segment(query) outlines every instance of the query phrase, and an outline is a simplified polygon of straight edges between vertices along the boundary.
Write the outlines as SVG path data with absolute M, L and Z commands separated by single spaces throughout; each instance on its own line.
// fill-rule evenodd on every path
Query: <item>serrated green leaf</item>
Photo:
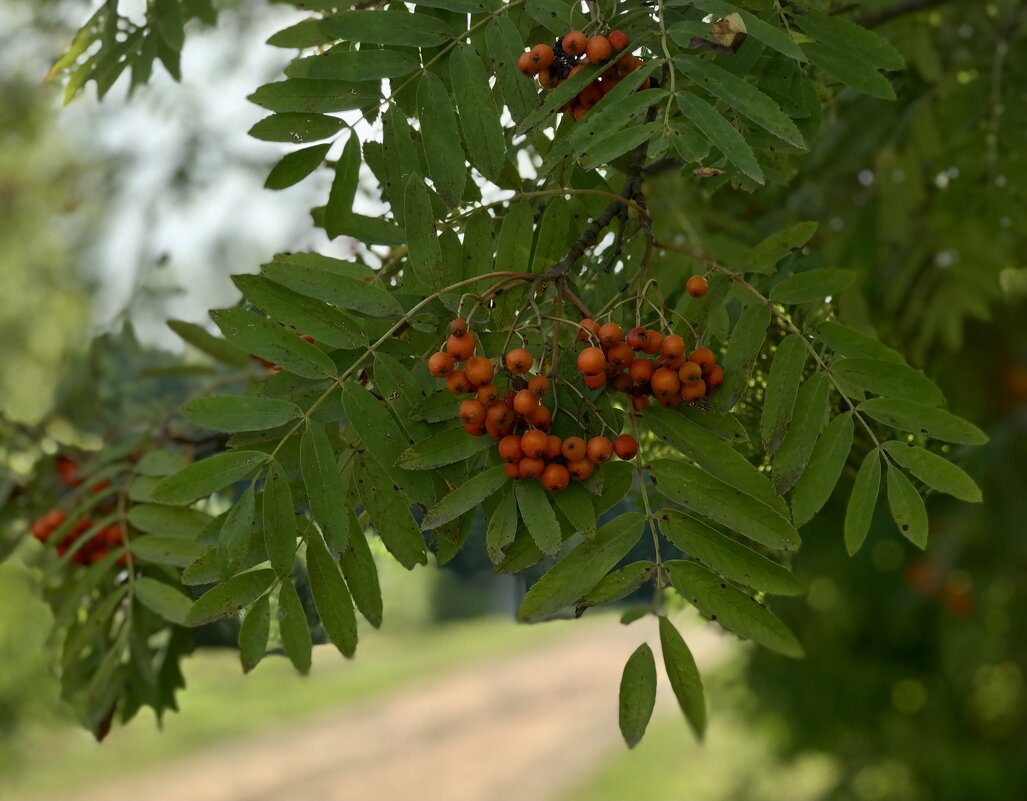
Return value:
M 792 121 L 771 98 L 753 85 L 711 61 L 692 57 L 675 58 L 676 66 L 697 84 L 714 96 L 725 102 L 753 123 L 794 147 L 806 150 L 807 146 L 801 133 Z
M 889 70 L 899 70 L 904 68 L 905 62 L 901 54 L 886 40 L 872 31 L 840 16 L 826 14 L 816 10 L 811 10 L 796 17 L 796 23 L 801 30 L 819 42 L 851 54 L 868 64 Z
M 267 278 L 300 294 L 369 316 L 378 317 L 403 314 L 403 309 L 390 294 L 369 280 L 374 274 L 352 269 L 351 263 L 325 257 L 318 254 L 284 254 L 276 257 L 272 262 L 262 265 L 261 271 Z
M 398 78 L 408 74 L 421 66 L 418 57 L 415 53 L 397 50 L 380 50 L 369 49 L 357 51 L 330 51 L 324 54 L 295 60 L 285 68 L 285 75 L 295 78 L 309 78 L 351 81 L 377 81 L 388 78 Z
M 793 521 L 798 528 L 806 523 L 820 510 L 830 497 L 841 475 L 853 443 L 854 425 L 851 411 L 835 417 L 828 425 L 818 439 L 809 462 L 794 488 L 792 499 Z
M 159 503 L 182 506 L 190 504 L 250 476 L 269 459 L 268 454 L 262 452 L 241 450 L 243 451 L 226 451 L 189 465 L 177 473 L 160 480 L 153 489 L 153 500 Z
M 550 200 L 546 206 L 538 230 L 538 235 L 532 260 L 531 272 L 540 273 L 554 265 L 566 254 L 568 237 L 572 217 L 570 205 L 564 198 L 557 197 Z
M 671 459 L 662 459 L 650 464 L 650 471 L 660 492 L 694 512 L 709 518 L 769 548 L 788 550 L 796 550 L 800 543 L 799 535 L 788 521 L 771 507 L 759 500 L 721 481 L 695 466 Z
M 619 693 L 619 725 L 623 736 L 629 748 L 633 748 L 643 737 L 655 706 L 656 694 L 656 672 L 654 655 L 648 644 L 643 644 L 629 657 L 622 675 Z
M 240 568 L 245 557 L 253 530 L 255 514 L 255 496 L 254 487 L 251 483 L 237 502 L 233 505 L 220 530 L 217 541 L 217 564 L 219 577 L 224 580 L 236 574 Z
M 506 159 L 507 145 L 497 108 L 488 81 L 489 77 L 484 64 L 472 47 L 460 46 L 453 51 L 450 57 L 450 74 L 466 151 L 470 161 L 485 177 L 494 182 L 499 181 Z
M 706 101 L 691 92 L 681 90 L 675 97 L 675 101 L 686 118 L 715 146 L 722 152 L 726 159 L 736 166 L 740 171 L 758 184 L 765 183 L 765 177 L 752 149 L 738 131 Z
M 829 297 L 838 295 L 852 284 L 855 276 L 852 271 L 833 268 L 820 268 L 797 273 L 783 280 L 771 289 L 770 299 L 775 302 L 785 304 L 800 304 L 810 302 L 823 302 Z
M 134 585 L 134 593 L 139 602 L 166 620 L 179 625 L 184 624 L 193 600 L 171 585 L 142 575 L 136 579 Z
M 820 225 L 816 222 L 807 221 L 798 223 L 771 235 L 749 250 L 742 259 L 739 265 L 740 271 L 764 274 L 772 273 L 780 261 L 792 252 L 801 248 L 813 237 Z
M 286 154 L 270 171 L 264 185 L 266 189 L 277 190 L 284 189 L 294 185 L 303 180 L 322 164 L 331 146 L 330 142 L 306 147 Z
M 525 480 L 516 482 L 515 487 L 518 509 L 532 539 L 544 554 L 554 556 L 559 552 L 562 540 L 560 527 L 546 493 L 541 484 L 535 481 Z
M 497 245 L 495 267 L 497 271 L 530 272 L 531 252 L 534 236 L 534 214 L 530 204 L 522 201 L 511 204 L 504 216 Z M 514 288 L 505 292 L 495 301 L 494 316 L 497 326 L 504 327 L 510 325 L 525 296 L 526 288 Z
M 816 329 L 815 335 L 836 353 L 842 356 L 873 359 L 901 363 L 905 363 L 904 359 L 900 354 L 883 344 L 873 337 L 860 332 L 834 321 L 826 321 Z
M 263 491 L 263 525 L 264 539 L 268 557 L 272 567 L 280 578 L 286 579 L 291 572 L 295 557 L 296 545 L 296 518 L 292 492 L 287 473 L 277 461 L 272 460 L 268 469 Z
M 805 341 L 800 334 L 790 334 L 778 345 L 768 377 L 761 423 L 761 437 L 769 453 L 774 453 L 780 444 L 790 423 L 806 359 L 807 349 Z
M 504 466 L 500 465 L 488 469 L 473 476 L 440 500 L 428 511 L 421 525 L 421 530 L 428 530 L 455 519 L 479 504 L 509 482 Z
M 755 303 L 746 307 L 741 313 L 728 341 L 727 349 L 722 365 L 726 378 L 717 395 L 717 405 L 724 410 L 730 410 L 742 396 L 747 387 L 754 363 L 762 348 L 771 318 L 771 309 L 764 303 Z
M 251 362 L 250 355 L 224 339 L 211 334 L 199 325 L 179 320 L 168 320 L 168 326 L 183 340 L 219 361 L 234 366 L 248 366 Z
M 935 384 L 921 372 L 905 364 L 858 358 L 841 358 L 831 365 L 831 372 L 839 379 L 866 392 L 937 406 L 944 402 L 944 396 Z
M 922 549 L 926 548 L 929 530 L 929 524 L 926 508 L 922 498 L 904 472 L 894 465 L 889 463 L 886 472 L 887 493 L 890 512 L 901 533 L 912 543 Z
M 360 143 L 356 133 L 351 131 L 342 153 L 336 163 L 335 173 L 327 202 L 324 211 L 322 225 L 329 239 L 342 235 L 347 227 L 347 222 L 353 212 L 353 205 L 359 180 L 359 172 L 362 161 Z
M 356 606 L 367 621 L 377 628 L 381 626 L 383 611 L 383 603 L 376 565 L 366 538 L 357 523 L 352 511 L 349 509 L 353 533 L 347 544 L 347 548 L 340 554 L 340 565 L 347 584 L 352 594 Z
M 332 37 L 320 29 L 321 17 L 310 17 L 276 32 L 266 40 L 266 44 L 274 47 L 303 49 L 329 43 Z
M 971 477 L 959 467 L 943 457 L 913 444 L 888 441 L 881 446 L 895 462 L 900 465 L 925 484 L 939 491 L 968 502 L 977 503 L 983 501 L 980 489 Z
M 130 525 L 138 531 L 153 534 L 190 539 L 194 538 L 213 520 L 210 516 L 196 509 L 149 504 L 133 504 L 128 511 L 127 518 Z
M 642 535 L 644 518 L 641 514 L 628 513 L 619 516 L 599 528 L 594 539 L 584 541 L 572 550 L 530 588 L 524 598 L 518 611 L 518 619 L 529 620 L 552 614 L 586 595 L 630 550 Z
M 350 519 L 347 513 L 344 488 L 341 479 L 334 450 L 323 427 L 312 422 L 307 425 L 300 442 L 300 465 L 312 516 L 323 532 L 326 540 L 335 551 L 343 551 L 349 538 L 355 534 L 350 529 Z
M 606 135 L 595 140 L 583 153 L 580 160 L 583 169 L 590 170 L 611 162 L 641 145 L 654 136 L 658 131 L 662 131 L 662 124 L 653 122 L 631 125 L 619 130 L 615 129 Z
M 392 555 L 408 569 L 412 569 L 416 564 L 427 564 L 427 552 L 422 534 L 410 511 L 409 503 L 403 496 L 383 466 L 367 452 L 359 456 L 358 471 L 355 475 L 358 491 L 376 532 Z
M 694 5 L 699 9 L 717 14 L 723 18 L 727 17 L 732 14 L 738 14 L 745 26 L 748 35 L 790 58 L 799 61 L 806 61 L 801 49 L 794 41 L 789 32 L 758 17 L 737 5 L 719 0 L 695 0 Z
M 705 616 L 717 622 L 727 630 L 774 651 L 793 658 L 802 658 L 804 654 L 803 648 L 792 633 L 771 611 L 743 592 L 725 583 L 718 577 L 697 563 L 677 560 L 665 563 L 673 586 L 683 598 L 693 604 Z
M 269 595 L 265 594 L 260 598 L 256 602 L 246 614 L 240 627 L 239 634 L 239 642 L 240 658 L 244 673 L 250 672 L 263 658 L 266 652 L 270 630 L 270 621 L 271 617 Z
M 447 392 L 440 392 L 426 397 L 411 410 L 411 415 L 414 419 L 431 423 L 455 419 L 459 416 L 458 404 L 454 403 L 454 397 Z
M 681 635 L 669 620 L 661 615 L 659 619 L 659 627 L 661 646 L 666 673 L 679 705 L 687 721 L 698 739 L 703 740 L 706 727 L 706 706 L 704 690 L 699 672 L 691 652 Z
M 278 626 L 284 652 L 298 671 L 305 674 L 309 672 L 312 659 L 312 641 L 307 619 L 293 582 L 287 580 L 282 583 L 278 598 Z
M 844 525 L 844 538 L 847 551 L 851 557 L 860 549 L 870 528 L 879 493 L 881 476 L 881 459 L 879 449 L 873 449 L 864 459 L 857 473 L 853 488 L 847 507 Z
M 185 567 L 189 565 L 204 553 L 205 548 L 190 540 L 178 537 L 161 535 L 146 535 L 132 538 L 131 551 L 134 557 L 143 562 L 180 567 Z
M 225 582 L 217 585 L 195 601 L 187 614 L 185 622 L 187 626 L 198 626 L 225 617 L 234 615 L 266 592 L 275 576 L 271 569 L 261 569 L 237 575 Z
M 236 275 L 231 278 L 249 302 L 260 308 L 276 319 L 293 327 L 312 337 L 317 341 L 333 348 L 350 349 L 366 346 L 367 338 L 356 320 L 338 309 L 314 298 L 301 294 L 260 275 Z
M 571 483 L 562 492 L 556 493 L 553 497 L 559 510 L 574 527 L 575 531 L 590 539 L 595 535 L 597 524 L 597 516 L 590 495 L 580 484 Z
M 491 447 L 494 443 L 491 439 L 484 437 L 472 437 L 461 427 L 436 434 L 412 446 L 401 454 L 396 462 L 396 466 L 409 470 L 429 470 L 464 460 Z
M 495 565 L 500 564 L 504 558 L 506 549 L 512 544 L 516 535 L 519 521 L 515 485 L 511 484 L 508 490 L 495 508 L 492 514 L 488 519 L 486 534 L 486 546 L 491 562 Z
M 776 595 L 800 595 L 803 591 L 801 584 L 789 570 L 748 547 L 729 538 L 706 525 L 675 510 L 665 509 L 657 514 L 660 530 L 669 541 L 686 554 L 710 569 L 733 581 L 758 591 Z
M 914 401 L 894 398 L 875 398 L 862 402 L 858 407 L 858 411 L 884 424 L 903 431 L 921 434 L 944 441 L 972 445 L 981 445 L 988 441 L 987 435 L 975 425 L 945 410 Z
M 374 383 L 375 387 L 388 404 L 402 427 L 412 439 L 422 440 L 430 436 L 434 429 L 415 417 L 414 411 L 425 398 L 419 383 L 412 373 L 395 358 L 379 351 L 374 357 Z M 453 396 L 446 393 L 452 407 L 459 407 L 453 400 Z
M 800 388 L 795 403 L 793 416 L 787 432 L 775 456 L 772 471 L 772 478 L 775 489 L 782 494 L 792 488 L 807 466 L 818 438 L 826 423 L 829 413 L 829 383 L 824 373 L 814 373 Z
M 257 431 L 275 428 L 300 417 L 303 412 L 294 404 L 283 400 L 246 396 L 207 396 L 191 400 L 180 408 L 179 413 L 186 419 L 198 425 L 215 430 L 228 432 L 249 431 Z
M 337 372 L 334 364 L 325 353 L 293 333 L 257 315 L 239 308 L 211 310 L 210 316 L 229 340 L 241 348 L 280 366 L 285 370 L 307 378 L 322 378 L 333 377 Z
M 246 99 L 273 112 L 301 112 L 312 113 L 337 112 L 360 108 L 379 101 L 380 87 L 377 83 L 298 78 L 291 78 L 287 80 L 266 84 L 260 87 Z M 326 150 L 328 145 L 317 146 Z
M 417 105 L 421 128 L 421 137 L 426 160 L 428 175 L 443 201 L 451 208 L 459 204 L 463 196 L 467 173 L 456 115 L 450 97 L 441 79 L 432 72 L 424 72 L 417 90 Z
M 403 215 L 406 237 L 409 250 L 408 256 L 410 265 L 414 275 L 423 286 L 431 290 L 439 290 L 443 285 L 443 271 L 441 250 L 434 222 L 434 216 L 428 190 L 421 176 L 415 173 L 409 177 L 406 185 L 403 208 Z
M 638 589 L 650 579 L 653 571 L 656 566 L 654 562 L 643 560 L 626 565 L 610 573 L 598 582 L 594 588 L 577 603 L 575 612 L 578 617 L 589 607 L 601 604 L 612 603 L 623 599 Z
M 452 36 L 445 21 L 439 17 L 397 10 L 348 10 L 325 18 L 321 22 L 320 29 L 333 38 L 345 41 L 416 47 L 430 47 L 448 42 Z
M 329 115 L 293 112 L 283 112 L 266 117 L 252 126 L 248 132 L 250 136 L 263 141 L 284 142 L 295 144 L 324 140 L 339 132 L 345 125 L 343 120 Z
M 344 656 L 350 657 L 354 654 L 357 643 L 356 620 L 352 600 L 339 567 L 333 558 L 319 532 L 310 528 L 307 537 L 307 567 L 311 593 L 326 634 L 330 640 Z
M 524 42 L 518 27 L 504 14 L 493 19 L 486 29 L 485 34 L 486 47 L 491 56 L 501 91 L 506 105 L 515 120 L 524 120 L 538 102 L 538 91 L 532 79 L 519 70 L 517 64 L 519 56 L 524 52 Z
M 803 52 L 811 62 L 839 82 L 865 94 L 887 100 L 896 100 L 895 91 L 888 79 L 877 71 L 877 69 L 850 53 L 830 47 L 818 42 L 810 42 L 802 45 Z

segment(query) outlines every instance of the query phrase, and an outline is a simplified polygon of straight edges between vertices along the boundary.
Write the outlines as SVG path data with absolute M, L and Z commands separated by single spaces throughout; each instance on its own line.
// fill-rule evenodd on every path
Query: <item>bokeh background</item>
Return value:
M 203 648 L 186 661 L 187 690 L 161 730 L 145 714 L 100 745 L 71 724 L 43 648 L 48 616 L 32 574 L 11 563 L 0 569 L 0 798 L 250 798 L 821 799 L 1027 799 L 1027 362 L 1027 58 L 1027 7 L 1020 1 L 953 0 L 883 21 L 879 27 L 908 57 L 896 104 L 843 94 L 827 112 L 823 134 L 788 188 L 751 197 L 723 191 L 710 199 L 685 176 L 652 189 L 694 196 L 696 215 L 680 221 L 686 232 L 744 240 L 769 222 L 819 219 L 825 260 L 860 271 L 860 293 L 845 302 L 942 385 L 955 411 L 987 429 L 991 442 L 957 457 L 983 488 L 986 504 L 971 506 L 929 496 L 932 538 L 926 555 L 896 538 L 882 506 L 865 548 L 847 559 L 840 533 L 844 495 L 807 527 L 796 570 L 809 587 L 808 597 L 776 606 L 807 646 L 807 660 L 791 662 L 720 636 L 686 609 L 678 613 L 704 671 L 713 722 L 705 746 L 695 745 L 665 689 L 646 740 L 628 753 L 616 737 L 616 688 L 623 661 L 647 630 L 619 625 L 616 614 L 523 628 L 510 620 L 518 588 L 491 575 L 485 555 L 472 548 L 445 570 L 403 571 L 382 555 L 379 567 L 394 607 L 353 664 L 320 652 L 311 678 L 297 677 L 282 659 L 270 658 L 243 680 L 234 651 Z M 91 91 L 62 110 L 60 89 L 41 80 L 93 4 L 76 0 L 0 0 L 0 461 L 16 477 L 62 444 L 94 446 L 106 427 L 162 409 L 199 379 L 164 322 L 168 317 L 203 322 L 207 308 L 236 301 L 229 274 L 251 270 L 279 249 L 347 250 L 310 225 L 309 211 L 328 189 L 311 180 L 278 194 L 261 189 L 277 150 L 244 134 L 263 115 L 244 96 L 277 75 L 291 54 L 260 45 L 270 33 L 301 17 L 286 5 L 224 1 L 216 29 L 190 28 L 180 84 L 161 72 L 131 97 L 120 84 L 99 104 Z M 897 3 L 862 2 L 868 15 Z

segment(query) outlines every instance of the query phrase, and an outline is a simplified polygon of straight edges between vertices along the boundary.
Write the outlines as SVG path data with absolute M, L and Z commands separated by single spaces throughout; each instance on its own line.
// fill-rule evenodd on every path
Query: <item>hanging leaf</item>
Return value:
M 296 552 L 296 517 L 292 493 L 288 477 L 283 467 L 276 461 L 272 460 L 269 466 L 263 491 L 263 521 L 264 537 L 268 558 L 277 575 L 285 580 L 291 572 Z
M 714 13 L 723 18 L 736 13 L 744 24 L 746 34 L 788 57 L 801 62 L 806 60 L 801 49 L 793 40 L 789 32 L 765 21 L 737 5 L 719 0 L 694 0 L 694 5 L 701 10 Z
M 492 57 L 500 88 L 507 107 L 515 120 L 524 120 L 538 103 L 538 91 L 532 79 L 518 69 L 518 59 L 524 51 L 524 41 L 518 28 L 506 15 L 495 17 L 486 29 L 485 36 L 487 50 Z
M 237 575 L 214 587 L 195 601 L 186 616 L 185 623 L 189 626 L 199 626 L 221 618 L 234 615 L 266 592 L 275 576 L 271 569 L 261 569 Z
M 412 271 L 419 282 L 429 289 L 436 290 L 443 286 L 442 254 L 434 222 L 434 216 L 429 195 L 423 179 L 415 173 L 408 178 L 404 198 L 403 215 L 409 253 L 409 260 Z
M 284 112 L 271 115 L 252 126 L 248 132 L 250 136 L 263 141 L 284 142 L 296 144 L 327 139 L 339 132 L 345 125 L 343 120 L 329 115 L 293 112 Z
M 880 451 L 874 448 L 864 459 L 857 473 L 854 485 L 847 508 L 844 525 L 844 537 L 847 551 L 850 556 L 854 555 L 861 547 L 870 528 L 880 489 L 881 470 Z
M 809 462 L 795 486 L 792 497 L 793 521 L 798 528 L 809 521 L 820 510 L 830 497 L 840 477 L 852 446 L 854 427 L 851 411 L 835 417 L 828 425 L 818 439 Z
M 758 184 L 765 183 L 765 177 L 752 149 L 738 131 L 705 100 L 688 91 L 680 91 L 674 96 L 678 106 L 687 119 L 743 173 Z
M 324 213 L 322 225 L 329 239 L 342 235 L 347 227 L 347 222 L 353 211 L 353 205 L 359 180 L 359 173 L 361 162 L 361 153 L 360 142 L 355 132 L 352 131 L 336 164 L 335 174 Z
M 451 208 L 458 205 L 462 199 L 466 180 L 465 156 L 461 146 L 460 134 L 452 102 L 441 79 L 432 72 L 426 72 L 422 75 L 417 92 L 418 116 L 420 120 L 422 141 L 427 165 L 428 175 L 442 199 Z
M 784 437 L 792 418 L 793 411 L 807 357 L 807 346 L 802 336 L 798 334 L 790 334 L 784 338 L 778 346 L 768 375 L 761 420 L 761 438 L 769 455 L 774 455 Z
M 807 467 L 818 438 L 826 423 L 829 415 L 829 383 L 824 373 L 814 373 L 800 388 L 796 400 L 793 419 L 774 459 L 772 477 L 775 489 L 782 494 L 791 489 Z
M 674 587 L 683 597 L 697 607 L 702 614 L 739 636 L 789 657 L 802 658 L 804 654 L 802 647 L 791 632 L 771 611 L 743 592 L 722 582 L 718 577 L 697 563 L 682 561 L 672 561 L 665 564 Z
M 656 694 L 656 673 L 654 656 L 648 644 L 642 644 L 629 658 L 625 666 L 620 684 L 619 701 L 619 723 L 622 734 L 629 748 L 633 748 L 643 737 L 655 706 Z
M 831 370 L 835 376 L 850 385 L 870 393 L 905 399 L 937 406 L 944 402 L 944 397 L 936 385 L 920 371 L 903 364 L 860 358 L 842 358 L 832 363 Z
M 758 591 L 776 595 L 798 595 L 803 593 L 802 585 L 789 570 L 746 546 L 675 510 L 663 509 L 657 515 L 661 532 L 676 547 L 708 568 L 733 581 Z
M 662 615 L 658 617 L 661 647 L 666 673 L 679 705 L 695 735 L 700 741 L 704 737 L 706 726 L 706 702 L 701 678 L 693 656 L 679 632 L 667 618 Z
M 540 483 L 533 481 L 516 481 L 515 487 L 518 509 L 532 539 L 543 553 L 549 556 L 554 556 L 559 553 L 562 540 L 560 527 L 546 493 Z
M 825 302 L 828 298 L 838 295 L 851 285 L 856 275 L 851 271 L 833 268 L 823 268 L 801 272 L 786 278 L 771 289 L 770 298 L 774 302 L 793 305 L 811 302 Z
M 731 333 L 722 365 L 726 377 L 717 394 L 717 404 L 721 410 L 730 410 L 741 397 L 747 388 L 755 361 L 762 348 L 771 318 L 771 310 L 765 303 L 755 303 L 745 307 Z
M 834 321 L 825 321 L 815 331 L 816 336 L 838 355 L 904 363 L 903 357 L 874 338 Z
M 663 459 L 650 464 L 650 470 L 658 490 L 672 500 L 683 505 L 689 510 L 709 518 L 769 548 L 785 550 L 796 550 L 800 543 L 799 535 L 787 520 L 767 504 L 725 483 L 692 465 L 669 459 Z
M 262 265 L 261 271 L 267 278 L 300 294 L 369 316 L 380 317 L 403 314 L 403 310 L 394 297 L 371 281 L 373 273 L 358 265 L 314 254 L 283 254 L 276 257 L 272 262 Z
M 405 11 L 376 9 L 347 11 L 324 18 L 320 24 L 320 29 L 332 38 L 352 42 L 366 42 L 378 44 L 417 47 L 430 47 L 443 44 L 450 40 L 451 35 L 445 20 L 425 14 L 411 13 Z
M 464 429 L 461 427 L 436 434 L 412 446 L 401 454 L 396 463 L 400 467 L 409 470 L 427 470 L 462 461 L 493 446 L 495 442 L 486 437 L 469 437 Z
M 304 674 L 308 673 L 311 666 L 312 648 L 312 641 L 307 619 L 295 587 L 291 581 L 286 580 L 282 582 L 278 598 L 278 624 L 283 650 L 296 669 Z
M 325 353 L 291 332 L 257 315 L 242 309 L 234 308 L 210 311 L 210 316 L 230 341 L 245 350 L 280 366 L 285 370 L 307 378 L 322 378 L 333 377 L 336 373 L 335 365 Z
M 205 547 L 190 540 L 174 536 L 152 535 L 134 537 L 131 543 L 131 552 L 136 559 L 146 563 L 179 567 L 185 567 L 191 564 L 204 553 Z
M 253 605 L 245 617 L 239 631 L 239 643 L 240 657 L 244 673 L 250 672 L 263 658 L 266 652 L 270 630 L 270 602 L 269 595 L 265 594 Z
M 334 451 L 323 427 L 310 422 L 302 434 L 300 445 L 300 465 L 312 516 L 320 527 L 327 541 L 336 552 L 344 550 L 349 537 L 355 533 L 350 530 L 350 520 L 346 507 L 345 495 Z
M 601 604 L 612 603 L 623 599 L 638 589 L 652 577 L 652 573 L 656 566 L 654 562 L 646 560 L 626 565 L 610 573 L 598 582 L 595 587 L 576 604 L 575 615 L 580 616 L 589 607 Z
M 740 262 L 739 267 L 741 271 L 763 274 L 772 274 L 778 263 L 789 254 L 803 247 L 818 230 L 818 223 L 806 220 L 771 235 L 749 250 Z
M 291 78 L 284 81 L 265 84 L 246 98 L 272 112 L 291 112 L 314 113 L 337 112 L 361 108 L 378 101 L 380 94 L 380 86 L 374 83 L 300 78 Z M 329 145 L 321 145 L 316 148 L 328 149 Z
M 642 535 L 644 518 L 641 514 L 629 513 L 617 517 L 599 528 L 593 540 L 586 540 L 573 549 L 529 589 L 518 611 L 518 619 L 529 620 L 550 615 L 582 598 L 624 557 Z
M 884 443 L 882 447 L 894 461 L 927 485 L 966 502 L 977 503 L 982 501 L 981 491 L 971 477 L 960 468 L 945 458 L 913 444 L 890 441 Z
M 344 656 L 351 657 L 355 652 L 357 641 L 356 620 L 352 600 L 338 565 L 332 557 L 320 534 L 310 527 L 307 538 L 307 568 L 312 596 L 326 634 Z
M 486 546 L 490 560 L 494 565 L 498 565 L 502 560 L 506 550 L 513 542 L 516 535 L 519 521 L 515 485 L 511 485 L 488 519 L 486 534 Z
M 180 320 L 169 320 L 168 325 L 175 333 L 185 341 L 224 364 L 243 367 L 252 364 L 250 355 L 224 339 L 213 335 L 200 326 Z
M 275 428 L 300 417 L 303 413 L 296 405 L 287 401 L 267 398 L 240 396 L 206 396 L 189 401 L 180 408 L 179 413 L 186 419 L 198 425 L 215 430 L 231 432 L 242 431 L 256 431 Z
M 210 516 L 195 509 L 147 504 L 133 504 L 128 508 L 127 518 L 130 525 L 137 531 L 173 537 L 194 538 L 213 520 Z
M 270 171 L 264 185 L 266 189 L 275 190 L 285 189 L 298 183 L 308 176 L 322 164 L 331 146 L 330 142 L 306 147 L 286 154 Z
M 136 578 L 134 593 L 139 602 L 163 618 L 177 625 L 183 625 L 192 605 L 192 600 L 176 588 L 166 583 L 144 576 Z
M 379 462 L 366 452 L 358 458 L 358 472 L 355 477 L 360 496 L 377 533 L 392 555 L 409 570 L 416 565 L 428 563 L 425 543 L 419 527 L 411 514 L 409 504 Z
M 285 68 L 285 75 L 294 78 L 311 78 L 350 81 L 377 81 L 383 79 L 399 78 L 410 73 L 419 68 L 420 64 L 417 54 L 406 51 L 363 49 L 358 51 L 332 51 L 319 55 L 295 60 Z
M 383 603 L 376 565 L 366 538 L 357 523 L 355 517 L 351 518 L 351 526 L 354 533 L 348 541 L 346 550 L 340 555 L 340 565 L 348 587 L 352 594 L 355 605 L 368 622 L 376 628 L 381 626 L 383 611 Z
M 506 159 L 507 146 L 498 111 L 489 84 L 489 77 L 484 64 L 472 47 L 459 46 L 450 55 L 450 75 L 460 121 L 464 144 L 471 164 L 478 168 L 485 177 L 494 182 L 499 181 Z
M 889 463 L 887 473 L 887 496 L 892 517 L 902 534 L 921 550 L 926 548 L 929 526 L 927 512 L 922 498 L 903 471 Z
M 945 410 L 911 400 L 892 398 L 874 398 L 862 402 L 858 407 L 858 411 L 884 424 L 903 431 L 922 434 L 943 441 L 971 445 L 981 445 L 989 441 L 987 435 L 973 424 Z
M 254 487 L 252 482 L 232 507 L 224 521 L 217 538 L 217 564 L 219 577 L 224 581 L 239 571 L 245 558 L 253 530 L 255 513 L 255 498 Z
M 594 537 L 597 525 L 597 517 L 590 494 L 580 484 L 571 483 L 561 492 L 553 496 L 557 507 L 560 511 L 574 527 L 575 531 L 588 538 Z
M 159 481 L 153 489 L 153 500 L 160 503 L 185 506 L 250 476 L 269 459 L 268 454 L 257 451 L 226 451 L 189 465 L 180 471 Z

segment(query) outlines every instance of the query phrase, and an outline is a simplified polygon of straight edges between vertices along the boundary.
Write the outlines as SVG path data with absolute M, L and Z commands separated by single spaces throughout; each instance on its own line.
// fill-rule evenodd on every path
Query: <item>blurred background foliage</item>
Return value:
M 672 214 L 687 240 L 729 255 L 800 219 L 822 222 L 811 247 L 829 265 L 859 270 L 860 285 L 841 299 L 847 320 L 874 327 L 884 341 L 907 353 L 941 385 L 956 412 L 982 425 L 992 439 L 962 462 L 984 490 L 986 503 L 975 507 L 931 496 L 932 540 L 926 555 L 892 536 L 882 507 L 864 550 L 848 560 L 839 533 L 844 498 L 806 527 L 796 569 L 809 585 L 809 596 L 778 608 L 805 644 L 809 658 L 797 663 L 752 650 L 713 680 L 712 703 L 726 708 L 723 740 L 713 730 L 707 752 L 684 746 L 685 728 L 663 726 L 641 751 L 615 757 L 574 798 L 803 797 L 878 799 L 1019 799 L 1027 795 L 1022 765 L 1027 746 L 1027 542 L 1023 535 L 1027 465 L 1027 70 L 1027 4 L 1019 0 L 844 3 L 901 49 L 910 68 L 896 80 L 897 103 L 844 93 L 826 110 L 823 131 L 796 174 L 753 195 L 711 186 L 688 172 L 652 180 L 652 209 Z M 241 135 L 258 115 L 245 107 L 244 95 L 282 66 L 258 44 L 289 13 L 277 5 L 220 3 L 217 28 L 189 24 L 181 86 L 158 74 L 129 101 L 121 84 L 98 106 L 91 92 L 61 113 L 61 90 L 39 82 L 92 5 L 74 0 L 0 0 L 0 338 L 5 350 L 0 379 L 0 451 L 3 542 L 9 544 L 25 530 L 24 513 L 47 485 L 33 480 L 35 470 L 64 445 L 95 447 L 112 428 L 150 426 L 207 375 L 167 350 L 166 316 L 203 320 L 206 308 L 232 301 L 229 273 L 250 269 L 272 250 L 324 245 L 305 217 L 314 196 L 299 188 L 277 196 L 257 191 L 276 153 Z M 8 565 L 0 573 L 0 777 L 31 768 L 23 748 L 50 737 L 64 715 L 40 653 L 46 613 L 32 575 Z M 409 628 L 504 608 L 513 588 L 492 583 L 485 559 L 468 550 L 449 570 L 424 573 L 401 601 Z M 725 767 L 717 789 L 682 775 L 683 762 L 716 766 L 737 738 L 744 738 L 752 769 L 733 773 Z M 781 794 L 752 779 L 777 759 Z

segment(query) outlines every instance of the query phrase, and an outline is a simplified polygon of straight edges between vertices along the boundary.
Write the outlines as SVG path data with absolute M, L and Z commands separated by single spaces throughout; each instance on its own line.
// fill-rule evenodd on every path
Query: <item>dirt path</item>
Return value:
M 83 801 L 254 801 L 292 799 L 360 801 L 499 801 L 510 799 L 544 801 L 588 773 L 619 741 L 616 701 L 621 669 L 628 655 L 645 639 L 657 651 L 659 642 L 654 621 L 645 619 L 627 627 L 607 618 L 584 625 L 564 639 L 537 650 L 456 670 L 400 691 L 279 730 L 226 744 L 112 785 L 96 787 Z M 700 666 L 708 669 L 729 650 L 731 641 L 717 635 L 710 626 L 686 634 Z M 661 672 L 660 707 L 675 704 Z

